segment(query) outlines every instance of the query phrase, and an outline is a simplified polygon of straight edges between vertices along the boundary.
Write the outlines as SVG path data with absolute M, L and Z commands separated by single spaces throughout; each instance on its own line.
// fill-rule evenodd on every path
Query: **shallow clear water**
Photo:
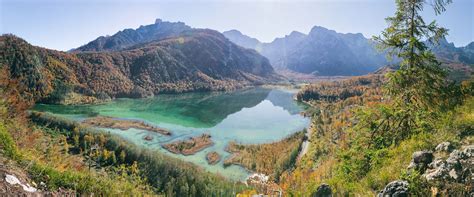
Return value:
M 86 118 L 99 115 L 112 117 L 142 120 L 159 127 L 172 131 L 172 136 L 164 136 L 160 134 L 136 129 L 130 129 L 126 131 L 111 129 L 104 129 L 118 135 L 136 144 L 149 148 L 159 150 L 167 154 L 196 164 L 203 167 L 210 172 L 214 172 L 235 180 L 244 180 L 250 173 L 238 166 L 222 167 L 223 159 L 217 165 L 208 165 L 205 156 L 208 152 L 216 151 L 224 158 L 230 155 L 223 150 L 229 141 L 236 141 L 242 143 L 265 143 L 279 140 L 308 126 L 310 120 L 298 114 L 305 107 L 293 100 L 294 90 L 279 89 L 253 88 L 229 92 L 188 93 L 169 95 L 158 95 L 153 98 L 141 99 L 117 99 L 106 104 L 69 106 L 40 104 L 35 106 L 35 110 L 48 112 L 65 117 L 80 121 Z M 212 137 L 214 145 L 194 155 L 189 156 L 175 155 L 161 148 L 161 144 L 202 134 L 209 133 Z M 143 140 L 144 135 L 151 135 L 155 138 L 151 141 Z

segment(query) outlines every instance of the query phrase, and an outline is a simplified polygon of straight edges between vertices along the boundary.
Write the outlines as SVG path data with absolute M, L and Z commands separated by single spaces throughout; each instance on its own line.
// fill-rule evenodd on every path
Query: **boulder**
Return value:
M 435 149 L 438 152 L 448 152 L 448 153 L 452 151 L 453 149 L 453 147 L 450 142 L 443 142 L 439 144 L 438 144 Z
M 414 169 L 420 172 L 424 172 L 428 166 L 433 160 L 434 157 L 432 152 L 430 151 L 418 151 L 414 153 L 413 152 L 412 160 L 409 166 L 407 167 L 410 169 Z
M 423 177 L 425 177 L 427 181 L 442 180 L 449 180 L 450 178 L 449 174 L 450 170 L 450 169 L 445 161 L 441 161 L 437 166 L 431 169 L 426 170 L 426 171 L 423 175 Z
M 315 197 L 331 197 L 332 195 L 332 191 L 331 187 L 327 184 L 324 183 L 322 184 L 318 187 L 316 191 L 312 196 Z
M 454 150 L 450 153 L 448 159 L 444 160 L 440 158 L 436 158 L 433 162 L 428 165 L 428 169 L 424 172 L 422 176 L 426 178 L 427 181 L 450 181 L 460 183 L 466 183 L 470 181 L 470 177 L 472 177 L 472 169 L 474 165 L 474 145 L 466 146 L 462 151 L 458 150 Z
M 409 196 L 408 187 L 409 185 L 407 181 L 397 180 L 395 181 L 393 181 L 386 185 L 386 187 L 376 196 L 379 197 L 407 197 Z
M 470 146 L 466 146 L 463 151 L 464 154 L 466 158 L 473 158 L 474 156 L 474 145 L 468 145 Z
M 457 169 L 458 169 L 462 168 L 461 164 L 461 160 L 465 159 L 468 157 L 464 154 L 465 153 L 458 150 L 454 150 L 449 156 L 447 160 L 445 161 L 450 165 L 451 165 L 450 167 Z

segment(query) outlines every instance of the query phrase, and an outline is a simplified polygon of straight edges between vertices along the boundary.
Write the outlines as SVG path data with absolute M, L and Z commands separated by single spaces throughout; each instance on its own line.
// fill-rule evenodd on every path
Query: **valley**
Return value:
M 425 1 L 400 0 L 394 2 L 395 15 L 385 18 L 386 28 L 367 38 L 368 25 L 362 33 L 356 31 L 357 22 L 344 25 L 340 32 L 318 25 L 309 15 L 332 15 L 325 12 L 313 12 L 288 26 L 274 26 L 273 20 L 285 24 L 281 17 L 290 18 L 300 14 L 286 9 L 297 9 L 286 2 L 259 2 L 286 11 L 268 18 L 266 15 L 275 11 L 265 8 L 256 15 L 239 13 L 228 18 L 216 14 L 207 19 L 196 17 L 224 11 L 231 13 L 240 6 L 229 6 L 229 2 L 167 2 L 167 6 L 179 4 L 184 7 L 156 10 L 160 14 L 168 12 L 172 19 L 188 16 L 189 24 L 155 19 L 154 23 L 136 25 L 142 13 L 149 13 L 158 1 L 145 4 L 138 13 L 133 6 L 127 7 L 127 14 L 114 19 L 118 23 L 113 26 L 100 21 L 110 21 L 106 13 L 117 16 L 118 12 L 107 13 L 107 6 L 93 13 L 97 20 L 76 19 L 77 27 L 54 25 L 62 28 L 59 33 L 47 31 L 61 40 L 57 43 L 69 47 L 66 51 L 35 45 L 34 29 L 3 32 L 0 37 L 0 196 L 474 196 L 474 41 L 462 45 L 456 36 L 448 37 L 448 30 L 434 21 L 425 23 L 424 7 L 433 9 L 436 17 L 451 8 L 447 6 L 453 2 L 441 0 L 431 4 Z M 67 27 L 80 30 L 84 38 L 71 31 L 83 43 L 79 46 L 59 43 L 66 38 Z M 319 2 L 296 2 L 298 9 L 308 10 Z M 227 5 L 211 11 L 199 12 L 205 4 Z M 318 18 L 332 21 L 328 27 L 338 27 L 338 20 L 347 16 Z M 368 24 L 377 21 L 370 16 L 370 21 L 358 12 L 356 20 L 364 20 Z M 272 41 L 257 40 L 272 31 Z M 93 3 L 74 6 L 74 9 L 94 7 Z M 236 29 L 251 30 L 249 36 Z M 276 32 L 291 32 L 279 38 Z M 12 1 L 4 4 L 15 11 Z M 230 22 L 238 18 L 246 25 Z M 81 11 L 81 17 L 89 17 L 90 13 Z M 22 20 L 19 16 L 5 20 Z M 102 2 L 113 8 L 113 2 Z

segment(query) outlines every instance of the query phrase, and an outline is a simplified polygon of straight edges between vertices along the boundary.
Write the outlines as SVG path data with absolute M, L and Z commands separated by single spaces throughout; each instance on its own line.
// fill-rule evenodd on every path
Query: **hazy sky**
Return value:
M 100 0 L 0 0 L 0 33 L 12 33 L 23 38 L 34 45 L 60 50 L 68 50 L 82 45 L 102 35 L 111 35 L 125 28 L 136 28 L 140 26 L 153 23 L 156 18 L 160 18 L 166 21 L 181 21 L 193 27 L 209 28 L 221 31 L 237 29 L 246 34 L 265 42 L 271 41 L 276 37 L 284 36 L 294 30 L 306 33 L 315 25 L 321 26 L 341 32 L 363 33 L 367 37 L 379 34 L 387 25 L 383 18 L 393 15 L 395 8 L 394 0 L 287 0 L 279 1 L 263 0 L 259 1 L 239 0 Z M 439 24 L 450 29 L 447 41 L 454 42 L 456 46 L 463 46 L 474 40 L 474 0 L 454 0 L 453 4 L 449 5 L 447 12 L 435 17 L 431 7 L 425 7 L 424 15 L 428 22 L 435 18 Z

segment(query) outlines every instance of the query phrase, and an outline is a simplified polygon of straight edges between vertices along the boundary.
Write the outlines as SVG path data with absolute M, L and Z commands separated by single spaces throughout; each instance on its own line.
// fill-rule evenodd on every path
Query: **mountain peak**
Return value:
M 231 35 L 235 35 L 242 36 L 243 35 L 239 30 L 233 29 L 232 30 L 224 31 L 223 34 Z
M 315 33 L 327 32 L 336 33 L 334 30 L 330 30 L 324 27 L 320 26 L 315 26 L 311 29 L 310 34 Z
M 116 51 L 124 49 L 132 46 L 138 44 L 164 39 L 164 38 L 176 36 L 188 30 L 194 29 L 181 22 L 172 22 L 164 21 L 160 19 L 156 19 L 154 24 L 143 25 L 136 29 L 128 28 L 118 32 L 111 36 L 104 37 L 100 37 L 93 41 L 92 41 L 72 51 Z
M 305 34 L 297 31 L 293 31 L 287 36 L 290 37 L 302 37 L 307 36 Z
M 472 42 L 467 45 L 464 47 L 470 50 L 474 50 L 474 42 Z
M 244 47 L 245 48 L 254 49 L 262 43 L 258 40 L 258 39 L 250 37 L 241 33 L 240 31 L 233 29 L 232 30 L 226 31 L 222 33 L 226 38 L 240 46 Z

